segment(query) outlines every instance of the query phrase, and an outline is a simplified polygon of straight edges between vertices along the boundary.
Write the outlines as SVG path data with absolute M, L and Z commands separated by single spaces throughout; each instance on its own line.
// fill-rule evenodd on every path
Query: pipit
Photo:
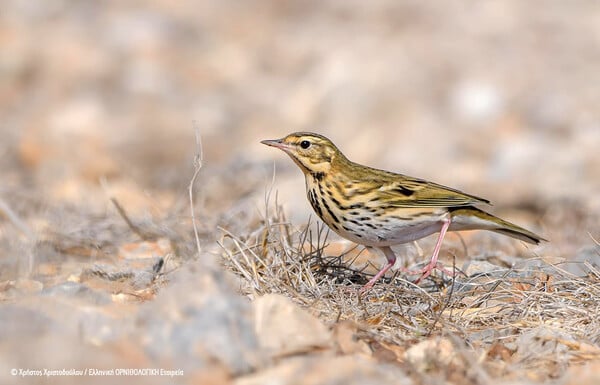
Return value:
M 344 238 L 367 247 L 379 249 L 386 257 L 387 263 L 360 291 L 368 290 L 395 264 L 396 256 L 390 246 L 414 241 L 438 232 L 439 234 L 430 262 L 422 269 L 408 273 L 421 275 L 417 282 L 429 276 L 436 267 L 439 253 L 446 231 L 477 230 L 489 230 L 533 244 L 537 244 L 544 239 L 536 234 L 475 207 L 478 204 L 491 204 L 488 200 L 425 180 L 361 165 L 348 160 L 329 139 L 321 135 L 307 132 L 297 132 L 277 140 L 265 140 L 260 143 L 281 149 L 289 155 L 305 175 L 307 197 L 316 213 L 331 229 Z

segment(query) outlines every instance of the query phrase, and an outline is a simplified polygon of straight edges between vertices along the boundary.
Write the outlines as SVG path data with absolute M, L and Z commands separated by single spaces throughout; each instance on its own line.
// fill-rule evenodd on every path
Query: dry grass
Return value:
M 368 342 L 374 351 L 383 346 L 406 350 L 420 340 L 437 337 L 450 338 L 463 362 L 463 370 L 475 365 L 477 371 L 493 377 L 516 378 L 524 374 L 530 379 L 543 380 L 560 376 L 569 365 L 600 358 L 600 318 L 600 271 L 588 264 L 588 276 L 578 277 L 555 265 L 545 262 L 543 258 L 526 261 L 521 267 L 503 268 L 469 276 L 459 275 L 454 279 L 430 278 L 419 287 L 399 275 L 379 283 L 362 297 L 357 292 L 370 276 L 352 267 L 343 255 L 327 255 L 327 230 L 318 224 L 315 232 L 310 225 L 299 231 L 287 221 L 281 207 L 277 204 L 271 213 L 268 209 L 258 227 L 241 235 L 224 230 L 220 244 L 224 250 L 223 261 L 226 268 L 240 277 L 242 293 L 252 297 L 270 293 L 281 293 L 307 308 L 331 325 L 347 319 L 359 325 L 359 338 Z

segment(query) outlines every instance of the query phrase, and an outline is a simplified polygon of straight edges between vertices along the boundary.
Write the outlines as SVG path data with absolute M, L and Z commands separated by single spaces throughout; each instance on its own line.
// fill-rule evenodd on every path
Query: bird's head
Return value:
M 289 155 L 302 170 L 305 174 L 326 173 L 330 170 L 333 162 L 340 159 L 346 159 L 343 155 L 329 139 L 321 135 L 308 132 L 296 132 L 288 135 L 282 139 L 272 140 L 263 140 L 261 143 L 281 149 Z

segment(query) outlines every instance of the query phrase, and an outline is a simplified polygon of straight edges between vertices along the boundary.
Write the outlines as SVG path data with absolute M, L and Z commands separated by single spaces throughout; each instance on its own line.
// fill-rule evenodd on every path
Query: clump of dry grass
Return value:
M 417 340 L 430 336 L 450 336 L 463 344 L 471 353 L 475 349 L 478 363 L 486 367 L 500 360 L 503 368 L 491 371 L 497 376 L 532 370 L 539 374 L 535 378 L 554 377 L 558 362 L 561 373 L 569 364 L 600 358 L 600 272 L 591 265 L 587 266 L 589 273 L 583 277 L 576 276 L 556 265 L 544 262 L 543 258 L 523 264 L 521 268 L 502 268 L 466 277 L 459 275 L 450 281 L 433 278 L 420 287 L 398 275 L 379 284 L 361 297 L 357 290 L 370 278 L 347 263 L 343 255 L 326 255 L 327 230 L 319 224 L 316 231 L 307 226 L 299 231 L 287 221 L 281 206 L 276 204 L 272 212 L 267 211 L 257 227 L 240 236 L 224 229 L 220 244 L 224 251 L 222 261 L 226 268 L 240 277 L 241 292 L 252 297 L 270 293 L 279 293 L 310 309 L 323 320 L 333 324 L 341 320 L 350 320 L 360 325 L 362 338 L 373 343 L 395 344 L 407 349 Z

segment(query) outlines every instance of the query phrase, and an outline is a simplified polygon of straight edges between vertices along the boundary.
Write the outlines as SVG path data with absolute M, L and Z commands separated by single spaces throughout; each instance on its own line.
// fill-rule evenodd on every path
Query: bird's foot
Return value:
M 425 279 L 430 276 L 432 272 L 436 269 L 441 271 L 448 276 L 453 277 L 457 274 L 455 273 L 457 272 L 446 269 L 442 264 L 438 263 L 432 264 L 430 263 L 423 268 L 418 270 L 411 270 L 403 268 L 403 272 L 409 275 L 422 275 L 413 283 L 418 284 Z

